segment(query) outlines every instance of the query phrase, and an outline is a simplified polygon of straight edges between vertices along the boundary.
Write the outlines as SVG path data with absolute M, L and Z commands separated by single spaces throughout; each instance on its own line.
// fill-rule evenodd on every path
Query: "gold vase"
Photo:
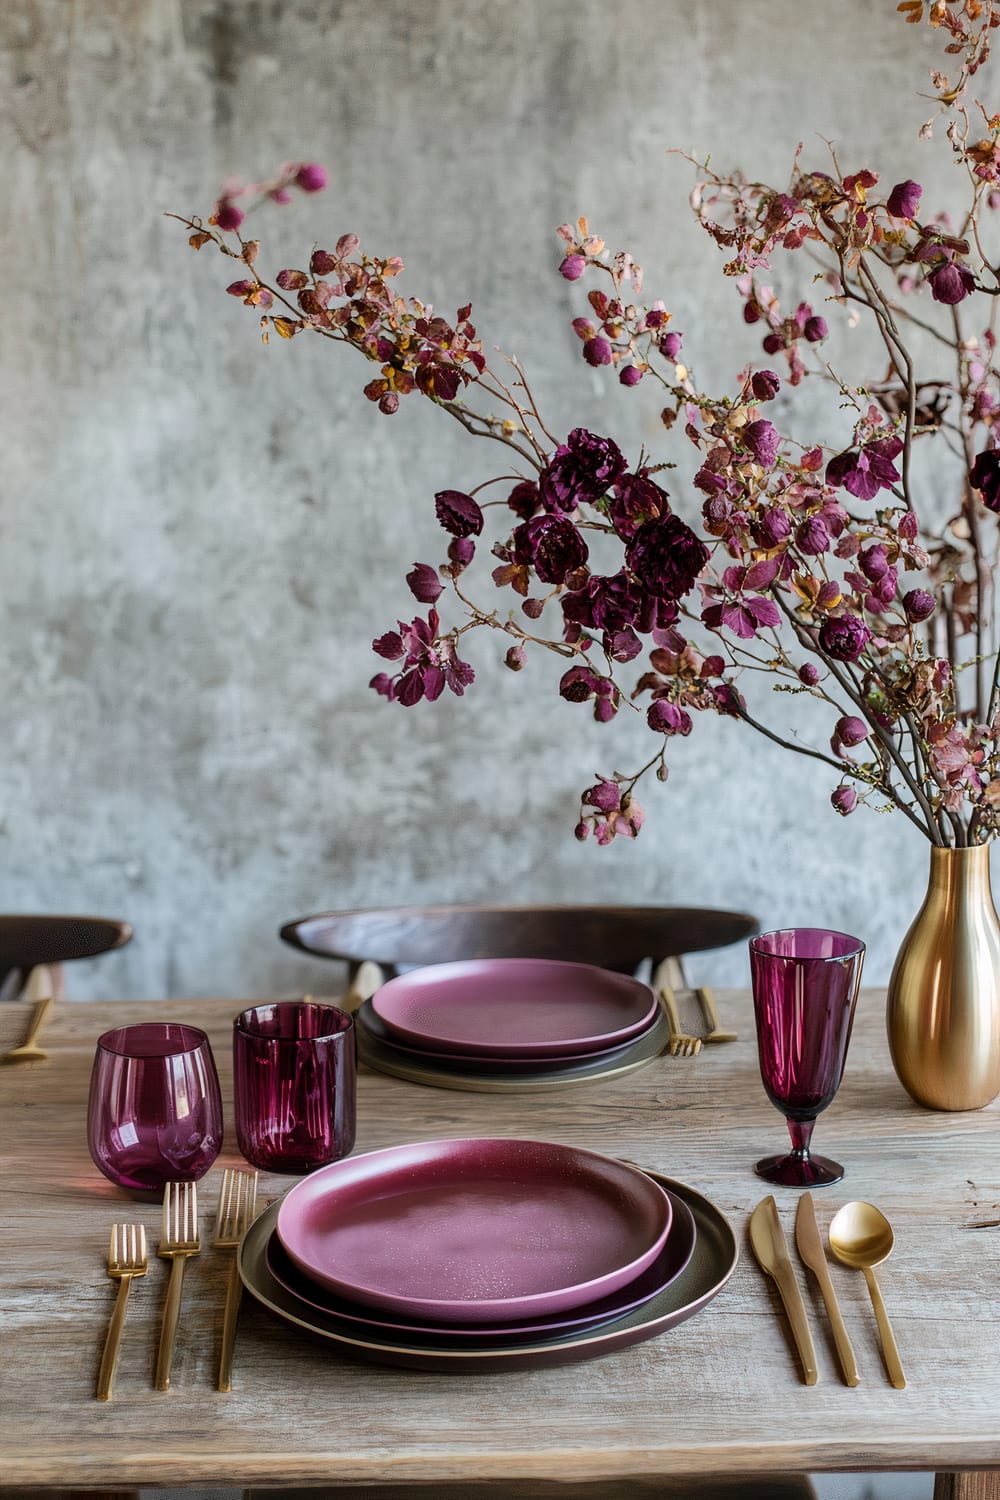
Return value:
M 1000 927 L 990 888 L 989 845 L 967 848 L 932 848 L 928 892 L 896 958 L 888 989 L 887 1026 L 890 1049 L 896 1074 L 915 1102 L 931 1108 L 954 1111 L 982 1108 L 1000 1094 Z

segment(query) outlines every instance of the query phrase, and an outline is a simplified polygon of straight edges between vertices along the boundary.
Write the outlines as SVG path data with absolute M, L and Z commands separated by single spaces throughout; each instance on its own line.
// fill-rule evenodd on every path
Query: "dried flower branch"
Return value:
M 667 464 L 626 458 L 612 438 L 577 428 L 560 442 L 546 426 L 519 362 L 487 359 L 466 304 L 450 319 L 394 289 L 403 262 L 364 254 L 352 233 L 265 281 L 259 269 L 259 242 L 243 237 L 246 211 L 326 186 L 316 164 L 291 164 L 262 185 L 225 184 L 209 219 L 182 218 L 196 250 L 211 242 L 241 267 L 227 292 L 259 311 L 263 339 L 311 333 L 353 347 L 379 368 L 363 391 L 388 416 L 412 393 L 428 398 L 471 433 L 505 444 L 515 464 L 474 493 L 446 489 L 435 496 L 436 515 L 449 540 L 442 564 L 416 563 L 406 581 L 425 613 L 382 634 L 373 647 L 388 665 L 371 680 L 379 695 L 406 706 L 470 688 L 475 672 L 458 653 L 462 635 L 485 626 L 507 637 L 506 665 L 518 672 L 536 645 L 565 658 L 559 693 L 606 723 L 626 705 L 643 713 L 658 749 L 636 773 L 603 775 L 582 793 L 577 837 L 635 837 L 644 819 L 634 789 L 648 772 L 667 779 L 666 750 L 706 711 L 738 719 L 784 748 L 815 759 L 837 773 L 831 803 L 842 816 L 868 801 L 897 808 L 937 846 L 984 842 L 1000 832 L 1000 665 L 993 613 L 1000 505 L 1000 373 L 995 362 L 999 258 L 986 250 L 987 219 L 1000 204 L 1000 118 L 966 95 L 989 58 L 995 0 L 902 0 L 903 18 L 941 31 L 959 74 L 932 73 L 936 112 L 920 133 L 931 141 L 938 119 L 968 187 L 969 201 L 957 233 L 946 214 L 926 211 L 921 184 L 909 178 L 884 191 L 872 169 L 843 172 L 833 151 L 823 169 L 805 171 L 798 152 L 782 189 L 699 164 L 692 210 L 722 253 L 747 326 L 758 330 L 766 363 L 740 371 L 729 394 L 714 395 L 697 382 L 664 300 L 643 301 L 643 272 L 626 250 L 612 256 L 584 218 L 560 227 L 559 274 L 568 282 L 594 281 L 573 326 L 586 365 L 616 373 L 624 390 L 655 388 L 664 430 L 697 450 L 701 535 L 677 512 L 658 478 Z M 792 739 L 749 708 L 739 688 L 744 674 L 764 672 L 781 694 L 804 694 L 832 714 L 829 750 Z M 852 412 L 850 440 L 793 443 L 767 414 L 771 402 L 808 380 L 832 385 L 835 413 Z M 873 321 L 886 363 L 869 381 L 847 380 L 826 359 L 827 310 Z M 915 443 L 945 446 L 955 474 L 956 505 L 943 526 L 921 516 Z M 800 255 L 825 300 L 783 307 L 767 279 L 774 259 Z M 473 600 L 466 579 L 489 520 L 497 521 L 491 580 L 516 607 L 489 610 Z M 449 588 L 465 622 L 445 629 L 437 604 Z M 591 545 L 617 546 L 617 569 L 598 572 Z M 629 685 L 621 672 L 645 652 L 644 668 Z M 476 498 L 497 482 L 510 487 L 502 500 Z

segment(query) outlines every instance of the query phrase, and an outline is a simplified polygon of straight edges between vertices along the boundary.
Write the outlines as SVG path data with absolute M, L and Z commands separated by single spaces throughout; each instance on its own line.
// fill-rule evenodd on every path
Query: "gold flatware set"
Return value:
M 666 958 L 657 966 L 650 982 L 668 1024 L 669 1036 L 665 1051 L 676 1057 L 696 1057 L 705 1045 L 739 1040 L 736 1033 L 722 1029 L 712 990 L 704 985 L 691 991 L 699 1008 L 704 1030 L 697 1032 L 685 1030 L 682 1024 L 678 999 L 678 990 L 686 988 L 682 969 L 677 958 Z
M 871 1204 L 854 1201 L 841 1208 L 830 1223 L 828 1234 L 831 1253 L 844 1265 L 864 1271 L 873 1305 L 887 1372 L 892 1385 L 899 1390 L 907 1385 L 897 1348 L 873 1268 L 887 1258 L 893 1247 L 893 1233 L 885 1216 Z M 758 1203 L 750 1218 L 749 1233 L 752 1250 L 763 1271 L 774 1279 L 787 1314 L 806 1385 L 817 1384 L 819 1374 L 808 1318 L 788 1252 L 787 1244 L 773 1195 Z M 847 1386 L 858 1386 L 860 1379 L 857 1364 L 832 1282 L 811 1195 L 800 1196 L 795 1219 L 795 1241 L 801 1260 L 816 1278 L 828 1314 L 843 1381 Z
M 153 1382 L 157 1391 L 169 1390 L 174 1347 L 180 1317 L 184 1272 L 187 1261 L 201 1252 L 197 1184 L 191 1181 L 165 1184 L 161 1236 L 157 1256 L 169 1260 L 171 1265 L 162 1321 Z M 217 1388 L 221 1391 L 231 1391 L 231 1372 L 241 1288 L 235 1252 L 256 1214 L 258 1172 L 229 1168 L 224 1171 L 212 1248 L 233 1252 L 228 1270 L 221 1352 Z M 142 1224 L 116 1224 L 112 1227 L 106 1274 L 120 1285 L 108 1331 L 97 1381 L 97 1399 L 109 1401 L 132 1280 L 146 1275 L 148 1268 L 146 1232 Z

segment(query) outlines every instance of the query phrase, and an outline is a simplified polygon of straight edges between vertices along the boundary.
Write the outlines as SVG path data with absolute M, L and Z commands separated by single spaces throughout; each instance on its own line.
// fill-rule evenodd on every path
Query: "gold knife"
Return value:
M 851 1387 L 858 1385 L 860 1379 L 852 1346 L 841 1313 L 830 1275 L 822 1242 L 818 1228 L 813 1200 L 807 1192 L 799 1198 L 795 1224 L 796 1243 L 802 1261 L 813 1273 L 818 1281 L 831 1323 L 835 1344 L 845 1383 Z
M 749 1227 L 750 1242 L 755 1256 L 764 1271 L 774 1279 L 786 1311 L 801 1364 L 805 1383 L 812 1386 L 819 1380 L 815 1352 L 804 1306 L 793 1271 L 773 1194 L 761 1201 L 752 1212 Z

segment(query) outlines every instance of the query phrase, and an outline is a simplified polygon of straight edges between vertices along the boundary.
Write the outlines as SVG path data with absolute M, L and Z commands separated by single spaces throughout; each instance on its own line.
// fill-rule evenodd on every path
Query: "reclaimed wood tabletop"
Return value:
M 87 1153 L 86 1110 L 91 1062 L 101 1031 L 145 1019 L 188 1021 L 211 1035 L 226 1102 L 227 1134 L 221 1157 L 202 1184 L 203 1226 L 210 1231 L 223 1166 L 240 1164 L 232 1124 L 231 1022 L 241 1003 L 218 1000 L 60 1004 L 43 1039 L 50 1061 L 0 1069 L 0 1331 L 0 1486 L 88 1488 L 304 1485 L 440 1485 L 466 1479 L 646 1482 L 657 1476 L 846 1470 L 935 1470 L 941 1496 L 992 1496 L 995 1475 L 1000 1459 L 1000 1135 L 997 1107 L 958 1115 L 925 1111 L 912 1103 L 894 1077 L 885 1041 L 882 993 L 862 992 L 844 1083 L 816 1130 L 816 1147 L 845 1164 L 845 1180 L 814 1194 L 821 1233 L 849 1198 L 876 1202 L 893 1224 L 897 1245 L 879 1277 L 909 1382 L 897 1391 L 887 1381 L 863 1276 L 830 1260 L 830 1270 L 860 1367 L 860 1385 L 844 1386 L 817 1285 L 791 1250 L 819 1358 L 819 1384 L 804 1385 L 781 1304 L 750 1253 L 745 1231 L 751 1209 L 770 1190 L 753 1173 L 754 1160 L 783 1146 L 786 1123 L 766 1100 L 759 1078 L 749 995 L 719 994 L 723 1023 L 739 1031 L 739 1041 L 706 1047 L 694 1058 L 661 1057 L 635 1074 L 568 1090 L 527 1095 L 445 1092 L 361 1069 L 356 1152 L 414 1140 L 487 1135 L 521 1136 L 583 1146 L 638 1162 L 698 1188 L 725 1213 L 741 1242 L 741 1263 L 721 1294 L 695 1318 L 655 1339 L 586 1363 L 492 1375 L 427 1374 L 352 1363 L 337 1349 L 305 1341 L 247 1296 L 241 1314 L 231 1394 L 214 1389 L 228 1258 L 206 1246 L 188 1267 L 170 1391 L 154 1391 L 152 1374 L 169 1264 L 155 1256 L 161 1217 L 157 1205 L 131 1201 L 100 1174 Z M 95 1401 L 95 1379 L 116 1289 L 104 1272 L 110 1228 L 117 1219 L 145 1223 L 151 1250 L 148 1275 L 134 1285 L 112 1402 Z M 797 1191 L 773 1189 L 791 1247 Z M 294 1179 L 264 1175 L 262 1198 L 276 1198 Z

